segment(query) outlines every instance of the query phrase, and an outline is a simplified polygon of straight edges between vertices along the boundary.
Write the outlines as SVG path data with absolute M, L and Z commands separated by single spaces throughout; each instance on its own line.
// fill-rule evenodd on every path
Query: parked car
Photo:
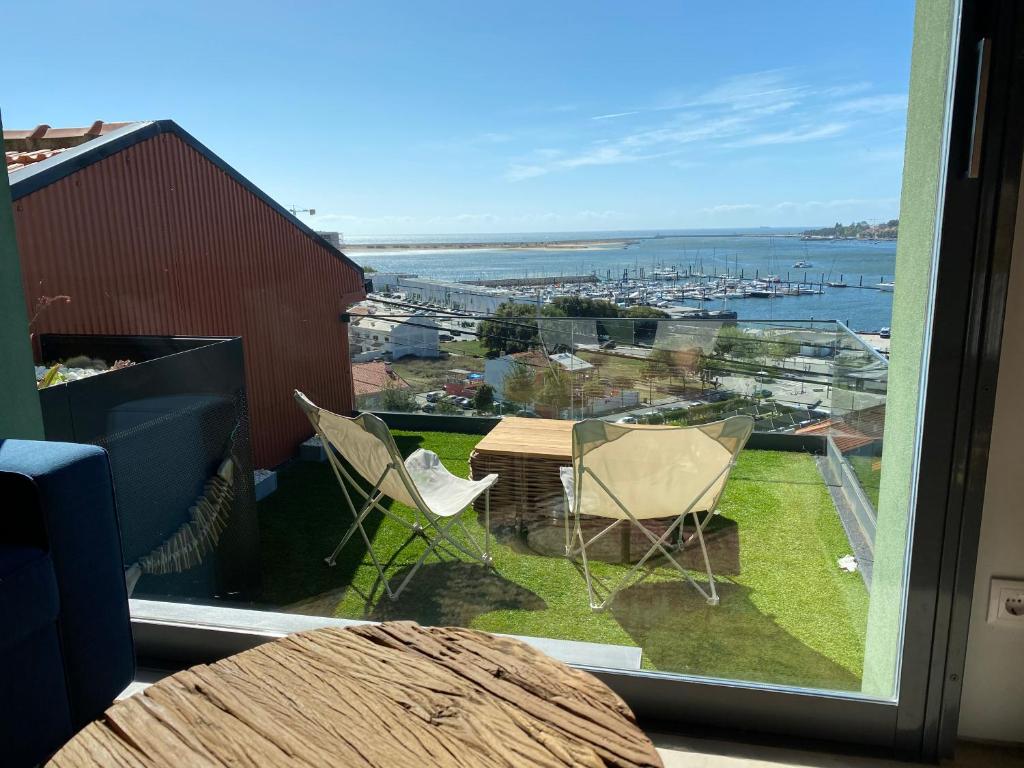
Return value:
M 635 416 L 627 415 L 616 420 L 616 423 L 623 424 L 637 424 L 638 420 Z
M 426 400 L 430 403 L 436 403 L 444 397 L 444 392 L 438 391 L 431 391 L 426 394 Z
M 891 329 L 888 327 L 882 327 L 879 332 L 879 337 L 885 339 L 889 339 L 891 336 Z
M 428 402 L 421 407 L 421 411 L 427 413 L 434 413 L 436 410 L 436 406 L 432 403 Z

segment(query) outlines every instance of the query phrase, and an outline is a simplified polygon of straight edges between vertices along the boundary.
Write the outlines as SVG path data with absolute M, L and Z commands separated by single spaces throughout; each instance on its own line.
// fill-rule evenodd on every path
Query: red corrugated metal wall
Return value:
M 338 318 L 348 304 L 362 297 L 363 288 L 360 274 L 172 133 L 150 138 L 86 167 L 15 202 L 15 220 L 30 317 L 40 296 L 69 295 L 72 302 L 53 306 L 36 317 L 33 332 L 168 335 L 237 336 L 243 337 L 255 466 L 272 467 L 293 456 L 297 444 L 311 434 L 308 422 L 291 399 L 296 387 L 327 408 L 346 414 L 353 406 L 346 326 Z

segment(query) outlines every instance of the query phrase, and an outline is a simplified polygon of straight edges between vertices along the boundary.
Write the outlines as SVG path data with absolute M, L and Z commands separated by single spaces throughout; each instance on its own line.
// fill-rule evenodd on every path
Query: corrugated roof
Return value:
M 178 137 L 290 222 L 294 226 L 323 246 L 363 276 L 363 269 L 191 135 L 172 120 L 136 122 L 104 123 L 98 121 L 88 128 L 54 129 L 44 125 L 31 130 L 4 130 L 5 151 L 27 151 L 31 149 L 30 142 L 49 142 L 65 149 L 10 172 L 10 185 L 12 201 L 16 201 L 108 157 L 155 136 L 168 133 Z

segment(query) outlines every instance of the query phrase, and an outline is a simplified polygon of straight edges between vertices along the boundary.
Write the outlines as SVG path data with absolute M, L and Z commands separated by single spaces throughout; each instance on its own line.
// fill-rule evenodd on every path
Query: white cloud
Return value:
M 845 132 L 849 126 L 845 123 L 829 123 L 819 126 L 806 126 L 784 130 L 776 132 L 761 133 L 733 142 L 728 146 L 735 147 L 747 147 L 802 143 L 834 137 Z
M 504 143 L 512 140 L 514 138 L 510 135 L 505 133 L 493 132 L 485 132 L 471 140 L 475 143 L 482 144 L 493 144 Z
M 867 113 L 874 114 L 899 111 L 905 111 L 907 107 L 908 94 L 883 94 L 872 96 L 868 96 L 841 102 L 832 108 L 836 111 L 846 113 Z
M 592 130 L 584 134 L 592 139 L 574 149 L 536 150 L 511 161 L 504 175 L 508 181 L 519 181 L 583 167 L 620 165 L 673 156 L 673 164 L 685 163 L 709 149 L 727 150 L 750 149 L 822 141 L 847 133 L 857 126 L 859 113 L 877 113 L 905 108 L 905 97 L 897 94 L 869 94 L 871 83 L 862 81 L 815 88 L 795 79 L 789 70 L 774 69 L 737 75 L 726 79 L 701 92 L 675 93 L 649 108 L 595 115 L 589 119 L 611 127 L 618 118 L 674 112 L 670 119 L 662 118 L 629 133 L 593 137 Z M 696 148 L 686 156 L 679 157 L 689 145 Z M 821 119 L 821 114 L 833 113 L 833 120 Z M 881 129 L 872 125 L 873 136 Z
M 706 215 L 717 215 L 756 211 L 771 212 L 787 212 L 804 211 L 808 212 L 850 207 L 889 206 L 898 204 L 899 199 L 894 197 L 881 197 L 879 198 L 847 198 L 826 200 L 784 201 L 772 203 L 725 203 L 707 207 L 700 209 L 700 213 Z
M 701 209 L 701 213 L 707 215 L 715 215 L 740 212 L 758 210 L 764 206 L 751 203 L 743 203 L 741 204 L 721 204 Z
M 639 110 L 634 111 L 630 111 L 598 115 L 590 118 L 592 120 L 604 120 L 613 119 L 640 114 Z
M 538 165 L 513 164 L 505 173 L 505 179 L 512 181 L 519 181 L 544 175 L 550 172 L 550 169 L 544 166 Z
M 767 107 L 780 101 L 790 101 L 808 90 L 805 86 L 791 84 L 783 70 L 775 69 L 738 75 L 728 79 L 694 99 L 676 106 L 723 106 L 733 110 L 742 110 Z

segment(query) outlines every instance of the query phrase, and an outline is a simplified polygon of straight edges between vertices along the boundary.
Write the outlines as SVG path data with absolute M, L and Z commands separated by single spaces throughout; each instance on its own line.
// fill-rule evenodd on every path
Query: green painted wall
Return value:
M 0 438 L 43 439 L 43 430 L 39 399 L 35 384 L 33 362 L 18 251 L 16 242 L 8 176 L 5 168 L 0 171 L 0 394 Z
M 954 13 L 953 3 L 948 0 L 921 0 L 917 3 L 911 70 L 905 160 L 901 201 L 887 406 L 874 565 L 866 642 L 863 692 L 885 698 L 894 696 L 901 636 L 910 509 L 922 367 L 929 305 L 942 164 L 942 151 Z

